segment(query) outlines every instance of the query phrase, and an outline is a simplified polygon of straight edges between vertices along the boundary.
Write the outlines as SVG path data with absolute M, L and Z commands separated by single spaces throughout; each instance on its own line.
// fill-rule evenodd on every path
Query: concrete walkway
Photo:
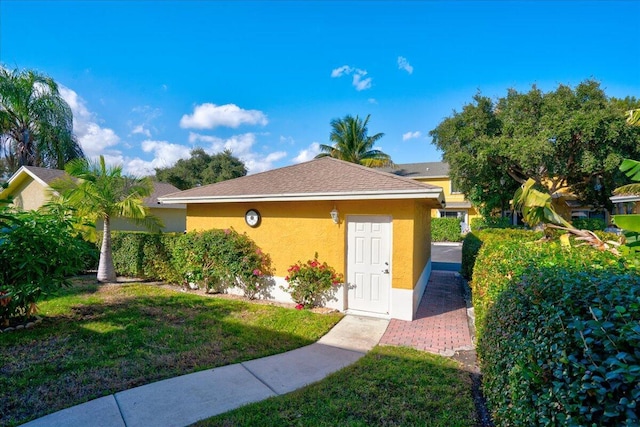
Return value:
M 326 335 L 315 344 L 280 354 L 237 364 L 202 371 L 142 386 L 104 397 L 54 413 L 26 424 L 30 427 L 86 427 L 184 426 L 239 407 L 243 405 L 290 392 L 315 382 L 355 362 L 377 344 L 404 346 L 449 356 L 457 350 L 472 349 L 472 343 L 460 275 L 450 271 L 433 271 L 417 313 L 417 321 L 388 320 L 347 315 Z
M 317 381 L 355 362 L 377 344 L 387 328 L 389 320 L 352 316 L 345 316 L 330 332 L 314 344 L 284 353 L 259 359 L 198 372 L 149 384 L 104 397 L 54 413 L 25 424 L 31 427 L 87 427 L 185 426 L 200 420 L 234 409 L 243 405 L 290 392 Z

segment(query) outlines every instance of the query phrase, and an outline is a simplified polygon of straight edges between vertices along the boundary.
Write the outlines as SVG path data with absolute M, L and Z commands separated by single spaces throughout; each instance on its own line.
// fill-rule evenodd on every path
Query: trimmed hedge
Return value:
M 156 234 L 140 232 L 112 232 L 112 247 L 114 263 L 117 274 L 145 279 L 152 279 L 198 286 L 210 291 L 222 292 L 231 287 L 238 286 L 248 298 L 254 298 L 268 285 L 267 278 L 271 273 L 269 256 L 263 253 L 250 238 L 231 229 L 225 230 L 209 230 L 200 232 Z
M 471 282 L 478 335 L 478 351 L 481 361 L 484 391 L 496 425 L 639 425 L 637 404 L 640 398 L 640 277 L 634 270 L 627 269 L 622 258 L 584 246 L 562 247 L 558 242 L 537 241 L 542 234 L 518 230 L 491 230 L 467 236 L 469 249 L 478 248 Z
M 606 227 L 605 221 L 601 219 L 597 218 L 577 218 L 572 220 L 572 225 L 577 228 L 582 229 L 593 231 L 604 231 Z
M 530 272 L 515 283 L 500 296 L 487 315 L 484 333 L 478 347 L 482 359 L 484 390 L 497 425 L 601 425 L 638 426 L 640 422 L 637 404 L 640 400 L 640 276 L 594 269 L 579 272 L 572 269 L 549 267 Z
M 172 254 L 175 243 L 182 234 L 174 233 L 161 233 L 130 232 L 112 231 L 112 252 L 115 269 L 118 275 L 177 283 L 181 281 L 180 276 L 172 261 Z
M 503 217 L 477 217 L 471 219 L 471 229 L 475 231 L 483 229 L 492 228 L 516 228 L 512 225 L 511 218 Z
M 463 240 L 463 236 L 461 234 L 461 219 L 457 218 L 431 218 L 431 240 L 434 242 L 459 242 Z

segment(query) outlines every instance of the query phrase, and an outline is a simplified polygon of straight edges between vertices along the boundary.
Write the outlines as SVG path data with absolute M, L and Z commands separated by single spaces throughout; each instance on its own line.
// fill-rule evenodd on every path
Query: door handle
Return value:
M 382 273 L 387 274 L 389 274 L 389 269 L 386 269 L 382 270 Z

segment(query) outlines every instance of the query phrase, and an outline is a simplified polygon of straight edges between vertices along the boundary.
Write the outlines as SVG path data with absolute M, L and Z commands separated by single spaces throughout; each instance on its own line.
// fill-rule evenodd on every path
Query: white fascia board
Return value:
M 640 201 L 640 195 L 625 195 L 623 196 L 613 196 L 609 198 L 612 203 L 634 202 Z
M 400 199 L 435 199 L 442 203 L 444 196 L 442 191 L 439 187 L 438 189 L 417 191 L 413 190 L 393 192 L 369 192 L 347 193 L 294 194 L 270 195 L 225 196 L 176 197 L 168 198 L 158 198 L 159 202 L 165 204 L 186 203 L 225 203 L 248 202 L 297 201 L 316 201 L 361 200 Z

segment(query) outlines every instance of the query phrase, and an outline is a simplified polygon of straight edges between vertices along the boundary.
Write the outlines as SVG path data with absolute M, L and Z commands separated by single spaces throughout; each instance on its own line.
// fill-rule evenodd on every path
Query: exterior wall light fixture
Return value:
M 334 207 L 332 211 L 331 210 L 330 215 L 334 223 L 337 224 L 339 223 L 339 214 L 338 210 Z

